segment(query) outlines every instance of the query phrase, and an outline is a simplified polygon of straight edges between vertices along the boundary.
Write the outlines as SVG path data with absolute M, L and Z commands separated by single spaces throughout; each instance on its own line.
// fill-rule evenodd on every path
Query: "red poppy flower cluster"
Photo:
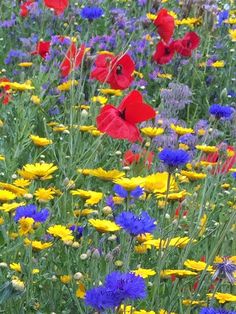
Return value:
M 154 52 L 153 59 L 159 64 L 166 64 L 170 62 L 174 56 L 175 53 L 177 53 L 184 57 L 189 57 L 192 55 L 192 51 L 198 47 L 200 43 L 200 39 L 198 35 L 194 32 L 187 32 L 184 37 L 173 41 L 172 37 L 174 33 L 175 24 L 174 22 L 174 18 L 170 15 L 166 9 L 161 9 L 158 13 L 154 23 L 157 29 L 157 31 L 161 38 L 161 41 L 157 44 L 155 54 Z
M 133 73 L 135 69 L 135 64 L 131 57 L 127 54 L 119 56 L 115 56 L 111 53 L 106 53 L 104 54 L 98 55 L 95 61 L 95 67 L 90 76 L 92 79 L 96 79 L 100 82 L 109 84 L 111 88 L 124 90 L 130 86 L 133 80 Z

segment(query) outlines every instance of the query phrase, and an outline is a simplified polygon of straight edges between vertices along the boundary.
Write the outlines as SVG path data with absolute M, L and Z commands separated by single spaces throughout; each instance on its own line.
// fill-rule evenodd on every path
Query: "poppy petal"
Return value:
M 118 108 L 119 112 L 124 112 L 125 116 L 125 120 L 133 124 L 139 123 L 155 117 L 156 113 L 154 109 L 149 105 L 143 102 L 142 94 L 139 91 L 135 90 L 131 92 L 123 99 L 123 100 Z

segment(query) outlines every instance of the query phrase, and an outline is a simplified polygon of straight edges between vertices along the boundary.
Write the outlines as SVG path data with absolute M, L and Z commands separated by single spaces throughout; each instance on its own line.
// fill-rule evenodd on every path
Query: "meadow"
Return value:
M 17 314 L 236 314 L 236 78 L 236 6 L 234 1 L 192 0 L 5 0 L 0 2 L 0 271 L 0 313 Z

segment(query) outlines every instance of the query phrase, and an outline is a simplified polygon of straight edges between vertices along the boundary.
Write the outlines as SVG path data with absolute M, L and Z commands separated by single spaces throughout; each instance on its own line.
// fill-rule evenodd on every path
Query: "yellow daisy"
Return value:
M 34 144 L 35 145 L 41 147 L 48 146 L 48 145 L 53 143 L 52 140 L 45 138 L 40 137 L 36 135 L 31 135 L 30 138 Z
M 61 240 L 66 241 L 70 241 L 74 239 L 73 234 L 72 236 L 72 231 L 65 227 L 66 226 L 58 225 L 53 225 L 47 229 L 47 232 L 55 237 L 59 237 Z
M 54 191 L 50 188 L 47 189 L 43 188 L 38 188 L 35 192 L 34 194 L 37 200 L 40 202 L 44 203 L 49 201 L 53 199 L 54 199 L 55 191 Z
M 89 222 L 97 231 L 102 233 L 111 232 L 119 231 L 120 229 L 120 227 L 114 222 L 108 220 L 96 219 L 89 219 Z

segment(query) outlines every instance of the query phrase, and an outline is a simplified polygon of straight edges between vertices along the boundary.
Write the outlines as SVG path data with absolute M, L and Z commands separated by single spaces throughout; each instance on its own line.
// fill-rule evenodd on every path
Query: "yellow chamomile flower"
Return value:
M 18 66 L 23 67 L 30 67 L 34 64 L 31 62 L 22 62 L 18 64 Z
M 18 172 L 24 179 L 28 179 L 31 180 L 36 179 L 47 180 L 52 178 L 52 173 L 56 171 L 59 168 L 52 163 L 36 163 L 34 164 L 26 164 L 23 168 L 22 170 L 18 170 Z
M 164 193 L 167 191 L 168 181 L 168 173 L 166 172 L 158 173 L 152 174 L 144 178 L 144 182 L 143 182 L 142 186 L 146 192 L 151 193 Z M 178 187 L 173 176 L 171 176 L 170 179 L 170 184 L 169 191 L 179 190 L 178 189 Z
M 120 229 L 120 228 L 116 223 L 109 220 L 95 219 L 89 219 L 89 222 L 97 231 L 102 233 L 111 232 L 119 231 Z
M 211 67 L 218 68 L 223 68 L 225 64 L 226 63 L 222 60 L 217 60 L 219 61 L 216 61 L 212 63 L 211 62 Z
M 30 100 L 36 105 L 40 105 L 41 101 L 41 99 L 36 95 L 32 95 Z
M 54 225 L 50 227 L 49 227 L 47 231 L 47 232 L 55 237 L 59 237 L 61 240 L 66 241 L 70 241 L 74 239 L 73 234 L 72 236 L 72 231 L 64 226 L 60 225 Z
M 229 29 L 229 34 L 231 38 L 232 41 L 235 42 L 236 42 L 236 29 Z
M 37 200 L 40 202 L 44 203 L 49 201 L 53 199 L 55 194 L 55 190 L 54 192 L 51 188 L 46 189 L 44 188 L 38 188 L 35 192 L 34 194 Z
M 25 217 L 27 218 L 22 217 L 24 218 L 19 219 L 18 224 L 19 222 L 19 234 L 22 235 L 26 235 L 31 232 L 32 232 L 34 221 L 34 219 L 30 217 Z
M 34 144 L 35 145 L 41 147 L 47 146 L 51 144 L 52 144 L 52 140 L 45 138 L 40 137 L 36 135 L 31 135 L 30 138 Z
M 227 302 L 236 302 L 236 295 L 234 295 L 229 293 L 225 293 L 217 292 L 213 295 L 212 293 L 207 294 L 207 296 L 211 298 L 213 297 L 218 300 L 219 303 L 222 304 L 226 303 Z
M 154 276 L 156 273 L 156 271 L 152 269 L 149 269 L 139 268 L 133 271 L 132 272 L 137 276 L 141 276 L 143 278 L 147 278 L 151 276 Z
M 77 86 L 79 84 L 78 81 L 74 80 L 69 80 L 57 86 L 57 89 L 60 91 L 69 91 L 72 86 Z
M 35 241 L 37 240 L 32 241 L 26 238 L 24 241 L 25 246 L 33 246 L 31 247 L 35 250 L 39 250 L 38 251 L 46 249 L 52 246 L 52 242 L 47 242 L 43 243 L 40 241 Z
M 191 269 L 195 271 L 202 271 L 207 270 L 205 271 L 211 272 L 213 271 L 213 267 L 202 261 L 189 260 L 189 259 L 184 262 L 184 266 L 186 266 L 186 267 Z
M 189 270 L 181 270 L 175 269 L 177 270 L 166 269 L 168 270 L 162 270 L 161 273 L 160 272 L 162 278 L 164 278 L 174 275 L 177 277 L 180 277 L 193 276 L 197 275 L 197 273 Z
M 177 125 L 171 124 L 171 129 L 174 130 L 176 134 L 181 135 L 189 134 L 194 133 L 194 130 L 190 128 L 185 128 Z
M 193 171 L 189 171 L 183 170 L 181 171 L 181 175 L 185 176 L 191 181 L 193 181 L 206 178 L 206 174 L 204 173 L 197 173 Z
M 0 82 L 0 87 L 2 87 L 9 86 L 10 88 L 11 89 L 17 91 L 21 91 L 32 90 L 35 88 L 30 84 L 32 84 L 30 80 L 29 80 L 24 83 L 10 82 Z
M 5 202 L 13 200 L 17 197 L 17 195 L 10 191 L 6 190 L 0 190 L 0 202 Z
M 20 206 L 24 206 L 25 204 L 24 202 L 16 203 L 18 202 L 14 202 L 12 203 L 4 203 L 0 206 L 0 210 L 4 211 L 5 212 L 9 212 L 14 210 L 18 207 Z
M 206 153 L 213 153 L 218 151 L 218 148 L 215 146 L 199 145 L 194 146 L 199 150 Z
M 86 200 L 85 203 L 89 205 L 94 205 L 100 202 L 103 196 L 103 193 L 89 190 L 88 191 L 80 189 L 76 189 L 78 190 L 71 190 L 70 193 L 74 196 L 80 196 L 80 197 L 85 199 Z
M 70 275 L 62 275 L 61 277 L 60 275 L 60 280 L 63 284 L 67 284 L 71 282 L 72 278 L 72 276 Z
M 106 181 L 114 180 L 120 178 L 124 177 L 125 176 L 125 172 L 120 171 L 115 169 L 111 170 L 104 170 L 104 169 L 100 167 L 101 168 L 93 169 L 86 169 L 88 174 L 92 176 L 94 176 Z
M 122 96 L 122 92 L 121 90 L 111 89 L 99 89 L 100 92 L 105 95 L 111 95 L 118 96 Z
M 133 177 L 131 178 L 123 178 L 115 179 L 113 182 L 121 186 L 128 191 L 131 191 L 135 189 L 136 187 L 141 186 L 144 182 L 144 178 L 140 177 Z
M 148 136 L 152 138 L 153 137 L 159 136 L 160 135 L 164 133 L 164 129 L 163 128 L 149 127 L 144 127 L 146 128 L 142 128 L 141 131 L 143 134 Z

